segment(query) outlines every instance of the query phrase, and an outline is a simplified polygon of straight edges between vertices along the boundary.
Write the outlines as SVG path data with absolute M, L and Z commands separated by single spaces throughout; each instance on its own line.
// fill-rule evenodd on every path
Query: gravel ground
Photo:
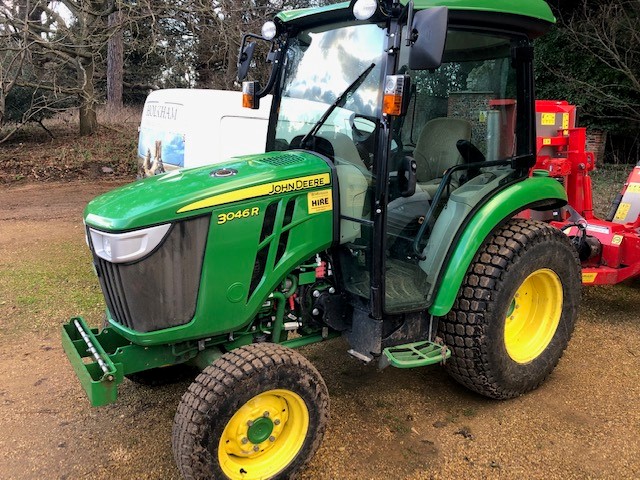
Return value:
M 583 291 L 583 302 L 575 334 L 559 366 L 540 389 L 511 401 L 492 401 L 473 394 L 454 383 L 439 366 L 405 371 L 388 368 L 382 371 L 361 365 L 346 354 L 347 345 L 340 339 L 301 349 L 326 379 L 331 397 L 331 422 L 320 450 L 302 475 L 302 479 L 379 479 L 524 478 L 531 479 L 640 478 L 640 279 L 613 287 L 593 287 Z M 170 432 L 176 405 L 189 382 L 153 389 L 125 381 L 121 386 L 118 404 L 97 409 L 91 408 L 63 353 L 56 328 L 70 316 L 86 312 L 67 310 L 84 305 L 67 303 L 65 286 L 57 286 L 45 306 L 14 298 L 8 290 L 0 294 L 0 416 L 0 479 L 178 479 L 171 455 Z M 66 256 L 79 257 L 80 266 L 88 261 L 79 214 L 89 198 L 115 185 L 111 182 L 70 182 L 2 187 L 0 198 L 0 289 L 7 288 L 9 275 L 30 262 L 47 261 L 55 270 Z M 96 295 L 92 286 L 87 296 Z

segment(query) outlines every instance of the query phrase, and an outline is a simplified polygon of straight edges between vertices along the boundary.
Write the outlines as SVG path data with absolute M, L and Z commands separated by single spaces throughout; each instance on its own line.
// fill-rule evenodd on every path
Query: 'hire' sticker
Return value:
M 308 201 L 308 211 L 310 214 L 319 213 L 332 210 L 332 192 L 329 188 L 328 190 L 315 191 L 307 193 Z

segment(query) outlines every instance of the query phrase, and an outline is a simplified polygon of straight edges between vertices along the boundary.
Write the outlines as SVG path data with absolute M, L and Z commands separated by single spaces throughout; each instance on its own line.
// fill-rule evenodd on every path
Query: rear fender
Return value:
M 500 191 L 474 213 L 459 234 L 456 241 L 452 243 L 437 282 L 438 287 L 434 301 L 429 309 L 429 313 L 435 316 L 444 316 L 451 310 L 468 269 L 476 253 L 496 228 L 519 212 L 528 208 L 548 209 L 561 207 L 567 203 L 567 196 L 562 186 L 557 180 L 547 177 L 533 177 L 514 184 Z

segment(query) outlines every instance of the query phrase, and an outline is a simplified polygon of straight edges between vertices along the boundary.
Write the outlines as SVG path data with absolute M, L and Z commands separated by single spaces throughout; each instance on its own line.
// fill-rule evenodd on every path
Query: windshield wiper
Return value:
M 313 137 L 316 136 L 319 130 L 332 113 L 337 107 L 343 107 L 349 95 L 357 89 L 364 81 L 368 75 L 373 69 L 375 67 L 375 63 L 373 63 L 363 71 L 356 79 L 329 107 L 308 133 L 300 140 L 300 147 L 304 148 L 308 140 Z

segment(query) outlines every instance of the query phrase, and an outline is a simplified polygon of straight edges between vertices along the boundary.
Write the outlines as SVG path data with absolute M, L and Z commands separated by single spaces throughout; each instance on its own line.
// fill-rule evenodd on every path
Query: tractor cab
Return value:
M 487 11 L 473 13 L 438 7 L 425 9 L 433 2 L 394 3 L 361 0 L 350 4 L 354 16 L 350 20 L 337 16 L 336 7 L 281 15 L 262 30 L 272 44 L 269 60 L 274 66 L 265 89 L 256 81 L 243 82 L 247 106 L 258 106 L 260 96 L 273 92 L 274 99 L 267 142 L 267 151 L 311 151 L 326 158 L 333 172 L 340 240 L 333 259 L 339 267 L 341 286 L 360 315 L 364 331 L 386 318 L 416 312 L 443 313 L 450 305 L 438 291 L 446 291 L 444 266 L 453 253 L 465 226 L 476 212 L 500 191 L 526 178 L 534 161 L 535 129 L 534 124 L 531 38 L 543 28 L 543 20 L 524 17 L 513 23 L 502 23 L 506 13 Z M 249 72 L 254 44 L 244 39 L 239 64 L 242 77 Z M 364 356 L 381 351 L 372 344 L 359 349 Z M 426 334 L 417 328 L 418 338 Z

